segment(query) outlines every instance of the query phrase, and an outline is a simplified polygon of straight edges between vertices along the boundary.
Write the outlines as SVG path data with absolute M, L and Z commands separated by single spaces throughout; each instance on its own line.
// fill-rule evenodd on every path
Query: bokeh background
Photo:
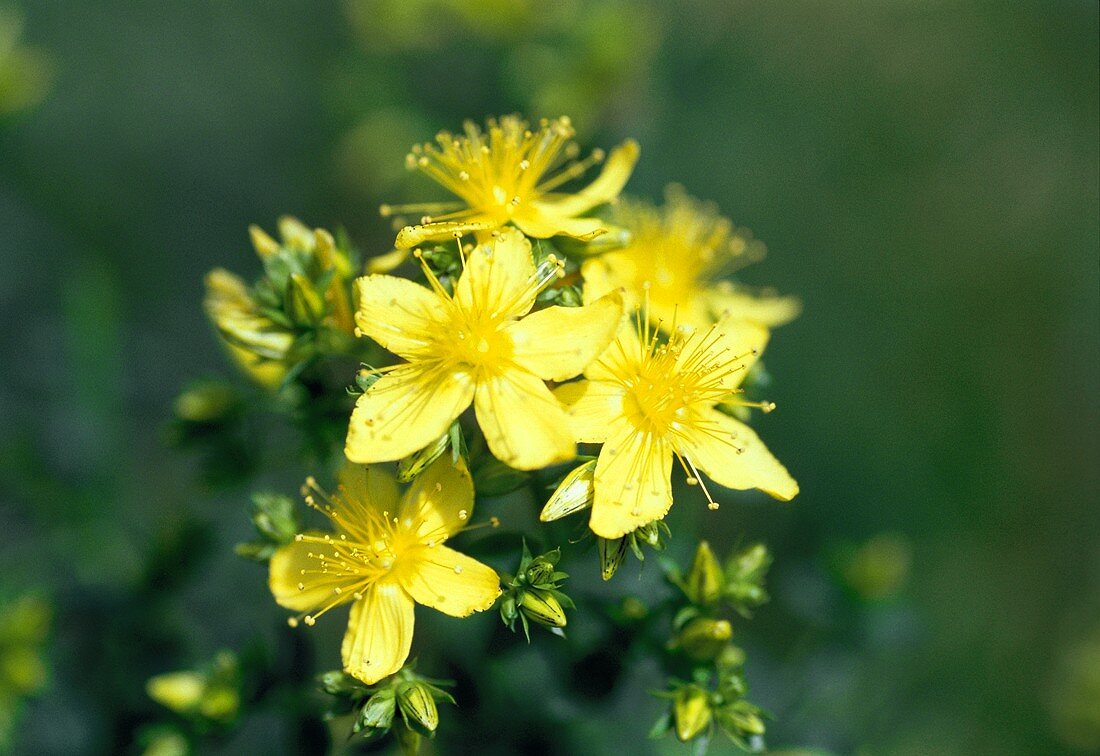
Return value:
M 762 435 L 801 481 L 803 494 L 789 506 L 742 498 L 714 513 L 686 510 L 673 525 L 686 536 L 703 526 L 719 547 L 763 537 L 776 552 L 771 601 L 741 633 L 754 700 L 774 713 L 770 747 L 868 754 L 1043 754 L 1100 752 L 1100 257 L 1098 253 L 1098 5 L 1090 0 L 1014 2 L 821 2 L 350 0 L 344 3 L 208 1 L 0 2 L 0 602 L 22 616 L 29 640 L 8 640 L 0 751 L 74 754 L 132 751 L 139 726 L 163 714 L 143 693 L 147 676 L 199 663 L 219 649 L 286 642 L 283 616 L 265 592 L 263 570 L 232 555 L 232 544 L 249 537 L 246 486 L 209 487 L 198 459 L 167 444 L 173 399 L 193 377 L 232 375 L 201 311 L 203 273 L 219 265 L 251 277 L 260 271 L 244 230 L 291 212 L 314 226 L 345 227 L 364 251 L 384 252 L 393 234 L 375 208 L 432 190 L 402 167 L 407 146 L 466 119 L 508 112 L 572 116 L 584 144 L 606 146 L 631 135 L 644 146 L 630 192 L 656 199 L 670 180 L 709 200 L 768 244 L 769 256 L 742 277 L 804 298 L 805 315 L 776 334 L 767 359 L 777 411 L 762 421 Z M 592 699 L 553 680 L 554 654 L 522 649 L 492 660 L 498 686 L 449 719 L 474 721 L 499 748 L 526 742 L 534 752 L 611 753 L 640 737 L 661 708 L 644 690 L 661 685 L 652 670 L 631 671 L 618 694 Z M 251 714 L 220 752 L 289 752 L 296 748 L 277 709 Z M 266 433 L 259 482 L 291 494 L 306 471 Z M 340 629 L 335 620 L 303 644 L 332 655 Z M 638 752 L 682 753 L 672 741 L 640 744 Z M 522 686 L 544 685 L 546 696 L 522 703 Z M 515 707 L 507 721 L 492 721 L 494 701 Z M 656 572 L 650 565 L 629 587 L 642 593 Z

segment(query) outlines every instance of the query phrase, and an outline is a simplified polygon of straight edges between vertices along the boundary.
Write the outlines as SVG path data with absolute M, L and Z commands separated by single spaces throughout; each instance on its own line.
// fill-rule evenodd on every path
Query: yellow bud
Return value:
M 182 671 L 159 675 L 149 679 L 146 685 L 146 691 L 150 698 L 175 712 L 184 714 L 195 710 L 201 702 L 205 689 L 206 682 L 204 676 L 196 672 Z
M 398 687 L 397 698 L 397 703 L 407 724 L 423 734 L 429 735 L 435 731 L 439 722 L 437 706 L 429 689 L 424 684 L 413 682 Z
M 684 589 L 689 599 L 698 604 L 704 605 L 711 604 L 718 600 L 723 592 L 724 577 L 722 569 L 706 541 L 700 541 L 690 570 L 685 579 Z
M 258 256 L 262 259 L 264 259 L 278 252 L 280 245 L 257 225 L 251 225 L 248 230 L 252 244 Z
M 547 502 L 540 515 L 540 521 L 547 522 L 556 520 L 591 506 L 594 495 L 594 487 L 593 478 L 597 460 L 592 460 L 575 468 L 566 476 Z
M 689 655 L 698 660 L 708 660 L 716 658 L 727 645 L 732 635 L 732 628 L 729 622 L 724 619 L 717 620 L 710 618 L 700 617 L 691 621 L 679 634 L 678 643 Z
M 684 688 L 678 693 L 673 706 L 674 724 L 677 738 L 683 742 L 687 742 L 693 739 L 709 726 L 712 715 L 709 705 L 708 694 L 702 689 L 693 686 Z
M 559 602 L 550 592 L 540 589 L 529 589 L 524 592 L 520 609 L 529 619 L 550 627 L 564 627 L 568 623 L 564 611 Z
M 312 251 L 314 247 L 314 234 L 308 227 L 295 217 L 289 216 L 281 216 L 278 221 L 279 233 L 285 245 L 292 249 L 305 252 Z
M 286 306 L 287 313 L 296 323 L 316 324 L 325 316 L 325 305 L 323 297 L 319 294 L 309 279 L 299 273 L 291 273 L 287 291 Z

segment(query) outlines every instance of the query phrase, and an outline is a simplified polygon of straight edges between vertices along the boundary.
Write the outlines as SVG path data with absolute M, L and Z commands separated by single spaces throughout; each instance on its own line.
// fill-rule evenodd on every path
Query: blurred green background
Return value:
M 97 753 L 132 749 L 136 728 L 161 714 L 142 689 L 148 675 L 198 664 L 220 648 L 289 641 L 260 569 L 232 555 L 232 544 L 248 538 L 247 487 L 209 492 L 193 458 L 164 443 L 173 398 L 191 378 L 232 374 L 201 311 L 203 273 L 215 266 L 258 274 L 244 229 L 290 212 L 314 226 L 345 227 L 365 252 L 384 252 L 393 236 L 376 205 L 431 194 L 433 187 L 403 170 L 404 150 L 440 130 L 491 114 L 572 115 L 584 144 L 606 146 L 633 135 L 644 149 L 629 191 L 656 199 L 671 180 L 708 199 L 767 243 L 770 256 L 743 277 L 804 298 L 805 315 L 776 334 L 767 357 L 779 410 L 760 422 L 761 433 L 803 485 L 791 506 L 742 496 L 715 513 L 680 506 L 674 526 L 684 549 L 703 527 L 723 550 L 739 538 L 766 538 L 776 553 L 771 602 L 743 632 L 754 700 L 774 713 L 769 746 L 871 754 L 1044 754 L 1100 751 L 1100 257 L 1098 253 L 1098 5 L 1094 2 L 820 2 L 353 0 L 349 3 L 101 0 L 0 4 L 0 458 L 0 602 L 31 594 L 52 617 L 41 668 L 10 667 L 0 709 L 23 687 L 36 691 L 6 747 L 21 753 Z M 592 702 L 555 688 L 530 703 L 546 730 L 512 735 L 556 752 L 609 753 L 642 736 L 661 706 L 643 692 L 661 681 L 641 668 L 616 696 Z M 291 752 L 276 711 L 256 713 L 222 752 Z M 261 484 L 291 493 L 307 470 L 268 436 Z M 535 650 L 494 661 L 501 688 L 531 681 L 555 656 Z M 507 733 L 520 725 L 491 721 L 495 691 L 483 691 L 482 705 L 443 714 Z M 314 632 L 320 657 L 335 654 L 339 621 Z M 623 578 L 642 593 L 656 571 Z M 679 754 L 685 747 L 666 742 L 638 747 Z

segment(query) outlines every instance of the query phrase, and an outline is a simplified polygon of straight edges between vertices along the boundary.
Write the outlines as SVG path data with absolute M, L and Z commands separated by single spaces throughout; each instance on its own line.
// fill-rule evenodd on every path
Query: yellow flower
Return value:
M 294 542 L 279 549 L 271 558 L 269 586 L 278 604 L 301 614 L 290 622 L 313 625 L 318 616 L 344 603 L 353 604 L 342 647 L 343 669 L 370 685 L 399 670 L 407 659 L 413 634 L 414 602 L 460 618 L 489 608 L 500 594 L 499 578 L 491 568 L 442 544 L 466 525 L 473 508 L 473 484 L 463 461 L 456 466 L 447 455 L 428 468 L 400 498 L 394 480 L 380 470 L 353 465 L 345 466 L 338 492 L 329 497 L 310 479 L 306 486 L 306 502 L 325 513 L 335 525 L 335 533 L 308 532 L 297 536 Z
M 617 339 L 585 372 L 586 379 L 559 387 L 555 394 L 567 404 L 577 441 L 603 444 L 594 475 L 595 492 L 590 521 L 591 531 L 604 538 L 617 538 L 651 521 L 663 518 L 672 504 L 670 477 L 673 458 L 678 458 L 688 475 L 688 482 L 701 484 L 712 509 L 717 507 L 699 476 L 701 472 L 721 485 L 736 489 L 760 489 L 779 499 L 788 500 L 797 494 L 799 487 L 784 467 L 774 458 L 751 428 L 714 408 L 720 402 L 771 409 L 771 403 L 750 403 L 736 397 L 739 385 L 767 342 L 768 331 L 751 324 L 725 321 L 702 330 L 676 329 L 664 344 L 642 323 L 622 328 Z
M 714 206 L 694 199 L 676 185 L 666 189 L 666 203 L 661 209 L 642 201 L 622 199 L 613 210 L 612 222 L 630 232 L 633 240 L 625 247 L 589 260 L 582 266 L 586 298 L 594 298 L 620 287 L 626 290 L 628 307 L 640 305 L 644 291 L 648 291 L 648 312 L 655 322 L 663 322 L 666 328 L 674 322 L 702 328 L 723 317 L 752 321 L 770 327 L 784 324 L 795 318 L 801 309 L 795 298 L 755 294 L 718 278 L 734 269 L 759 259 L 763 254 L 763 245 L 719 215 Z
M 586 241 L 606 231 L 598 219 L 577 217 L 616 198 L 632 172 L 640 148 L 630 139 L 612 151 L 600 175 L 584 189 L 568 194 L 554 192 L 559 186 L 582 175 L 590 167 L 603 159 L 603 151 L 596 151 L 584 160 L 573 160 L 578 151 L 572 139 L 575 131 L 567 117 L 541 121 L 537 130 L 529 130 L 527 121 L 513 115 L 489 120 L 485 132 L 468 120 L 462 136 L 441 131 L 434 144 L 415 145 L 406 160 L 410 169 L 418 169 L 460 198 L 458 202 L 382 207 L 382 215 L 407 212 L 427 213 L 421 224 L 401 229 L 394 246 L 406 249 L 427 241 L 475 233 L 483 240 L 485 233 L 512 223 L 530 237 L 545 238 L 563 234 Z
M 578 375 L 611 341 L 621 316 L 621 295 L 616 291 L 585 307 L 550 307 L 528 315 L 540 290 L 560 272 L 563 264 L 552 256 L 535 268 L 528 240 L 512 228 L 495 233 L 494 242 L 478 246 L 470 253 L 453 295 L 448 294 L 424 264 L 432 290 L 395 276 L 373 275 L 358 279 L 359 308 L 355 318 L 361 332 L 408 362 L 378 370 L 381 376 L 359 399 L 351 418 L 346 447 L 347 459 L 361 463 L 388 461 L 406 456 L 437 440 L 472 402 L 490 451 L 503 462 L 518 469 L 536 469 L 574 457 L 576 448 L 565 412 L 543 381 L 562 381 Z

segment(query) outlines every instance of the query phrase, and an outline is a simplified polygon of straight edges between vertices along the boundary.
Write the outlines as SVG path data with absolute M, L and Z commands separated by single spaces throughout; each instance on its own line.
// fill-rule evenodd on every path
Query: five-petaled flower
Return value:
M 558 387 L 555 394 L 567 404 L 577 441 L 602 443 L 594 476 L 594 497 L 590 521 L 591 531 L 604 538 L 617 538 L 647 523 L 664 517 L 672 505 L 670 477 L 673 457 L 678 458 L 688 475 L 688 482 L 701 484 L 713 509 L 717 507 L 699 476 L 701 472 L 721 485 L 736 489 L 760 489 L 779 499 L 788 501 L 798 493 L 798 485 L 783 466 L 774 458 L 751 428 L 715 408 L 718 402 L 771 409 L 771 403 L 752 403 L 737 398 L 740 383 L 768 340 L 768 331 L 749 323 L 724 321 L 705 329 L 673 328 L 667 343 L 661 343 L 639 316 L 635 327 L 624 326 L 615 342 L 585 371 L 585 379 Z
M 476 232 L 482 240 L 485 233 L 512 223 L 529 237 L 546 238 L 561 234 L 588 241 L 606 230 L 599 219 L 578 216 L 617 198 L 632 171 L 639 152 L 637 143 L 629 139 L 611 152 L 599 176 L 586 187 L 574 193 L 555 192 L 561 185 L 584 174 L 587 169 L 604 158 L 602 151 L 595 151 L 587 159 L 573 160 L 577 153 L 572 124 L 567 117 L 541 121 L 537 130 L 532 131 L 525 120 L 513 115 L 489 120 L 485 132 L 472 122 L 465 123 L 463 136 L 441 131 L 434 144 L 416 145 L 406 159 L 410 168 L 420 170 L 458 197 L 461 201 L 382 207 L 384 216 L 402 212 L 425 212 L 421 224 L 402 228 L 394 245 L 400 249 L 408 249 L 429 240 L 441 240 Z
M 675 185 L 666 189 L 666 204 L 659 208 L 644 201 L 624 198 L 616 204 L 611 215 L 612 223 L 630 232 L 631 242 L 624 247 L 590 259 L 582 267 L 586 297 L 594 298 L 617 288 L 625 289 L 628 308 L 645 303 L 652 322 L 676 323 L 703 328 L 724 317 L 755 322 L 771 328 L 787 323 L 798 315 L 801 306 L 796 298 L 754 292 L 718 278 L 763 256 L 764 246 L 745 230 L 736 228 L 710 204 L 697 201 Z
M 400 669 L 409 655 L 416 602 L 459 618 L 490 608 L 501 592 L 497 574 L 489 567 L 442 544 L 464 527 L 473 511 L 473 484 L 461 458 L 456 466 L 447 454 L 428 468 L 401 497 L 393 479 L 377 468 L 346 465 L 338 491 L 329 497 L 311 480 L 306 483 L 306 501 L 329 516 L 335 527 L 335 533 L 305 532 L 275 553 L 271 559 L 269 585 L 278 604 L 301 613 L 290 622 L 313 625 L 317 617 L 340 604 L 353 603 L 342 648 L 344 670 L 370 685 Z
M 622 303 L 620 292 L 611 293 L 584 307 L 549 307 L 528 315 L 540 290 L 560 274 L 562 263 L 552 256 L 535 267 L 529 241 L 512 228 L 494 232 L 493 240 L 472 250 L 451 296 L 425 265 L 431 289 L 398 277 L 373 275 L 358 279 L 359 307 L 355 320 L 361 332 L 407 361 L 377 371 L 381 376 L 358 400 L 350 421 L 345 452 L 349 460 L 361 463 L 390 461 L 409 455 L 439 438 L 472 402 L 490 451 L 504 463 L 519 469 L 536 469 L 574 457 L 575 445 L 567 414 L 543 381 L 562 381 L 578 375 L 609 344 L 621 319 Z

